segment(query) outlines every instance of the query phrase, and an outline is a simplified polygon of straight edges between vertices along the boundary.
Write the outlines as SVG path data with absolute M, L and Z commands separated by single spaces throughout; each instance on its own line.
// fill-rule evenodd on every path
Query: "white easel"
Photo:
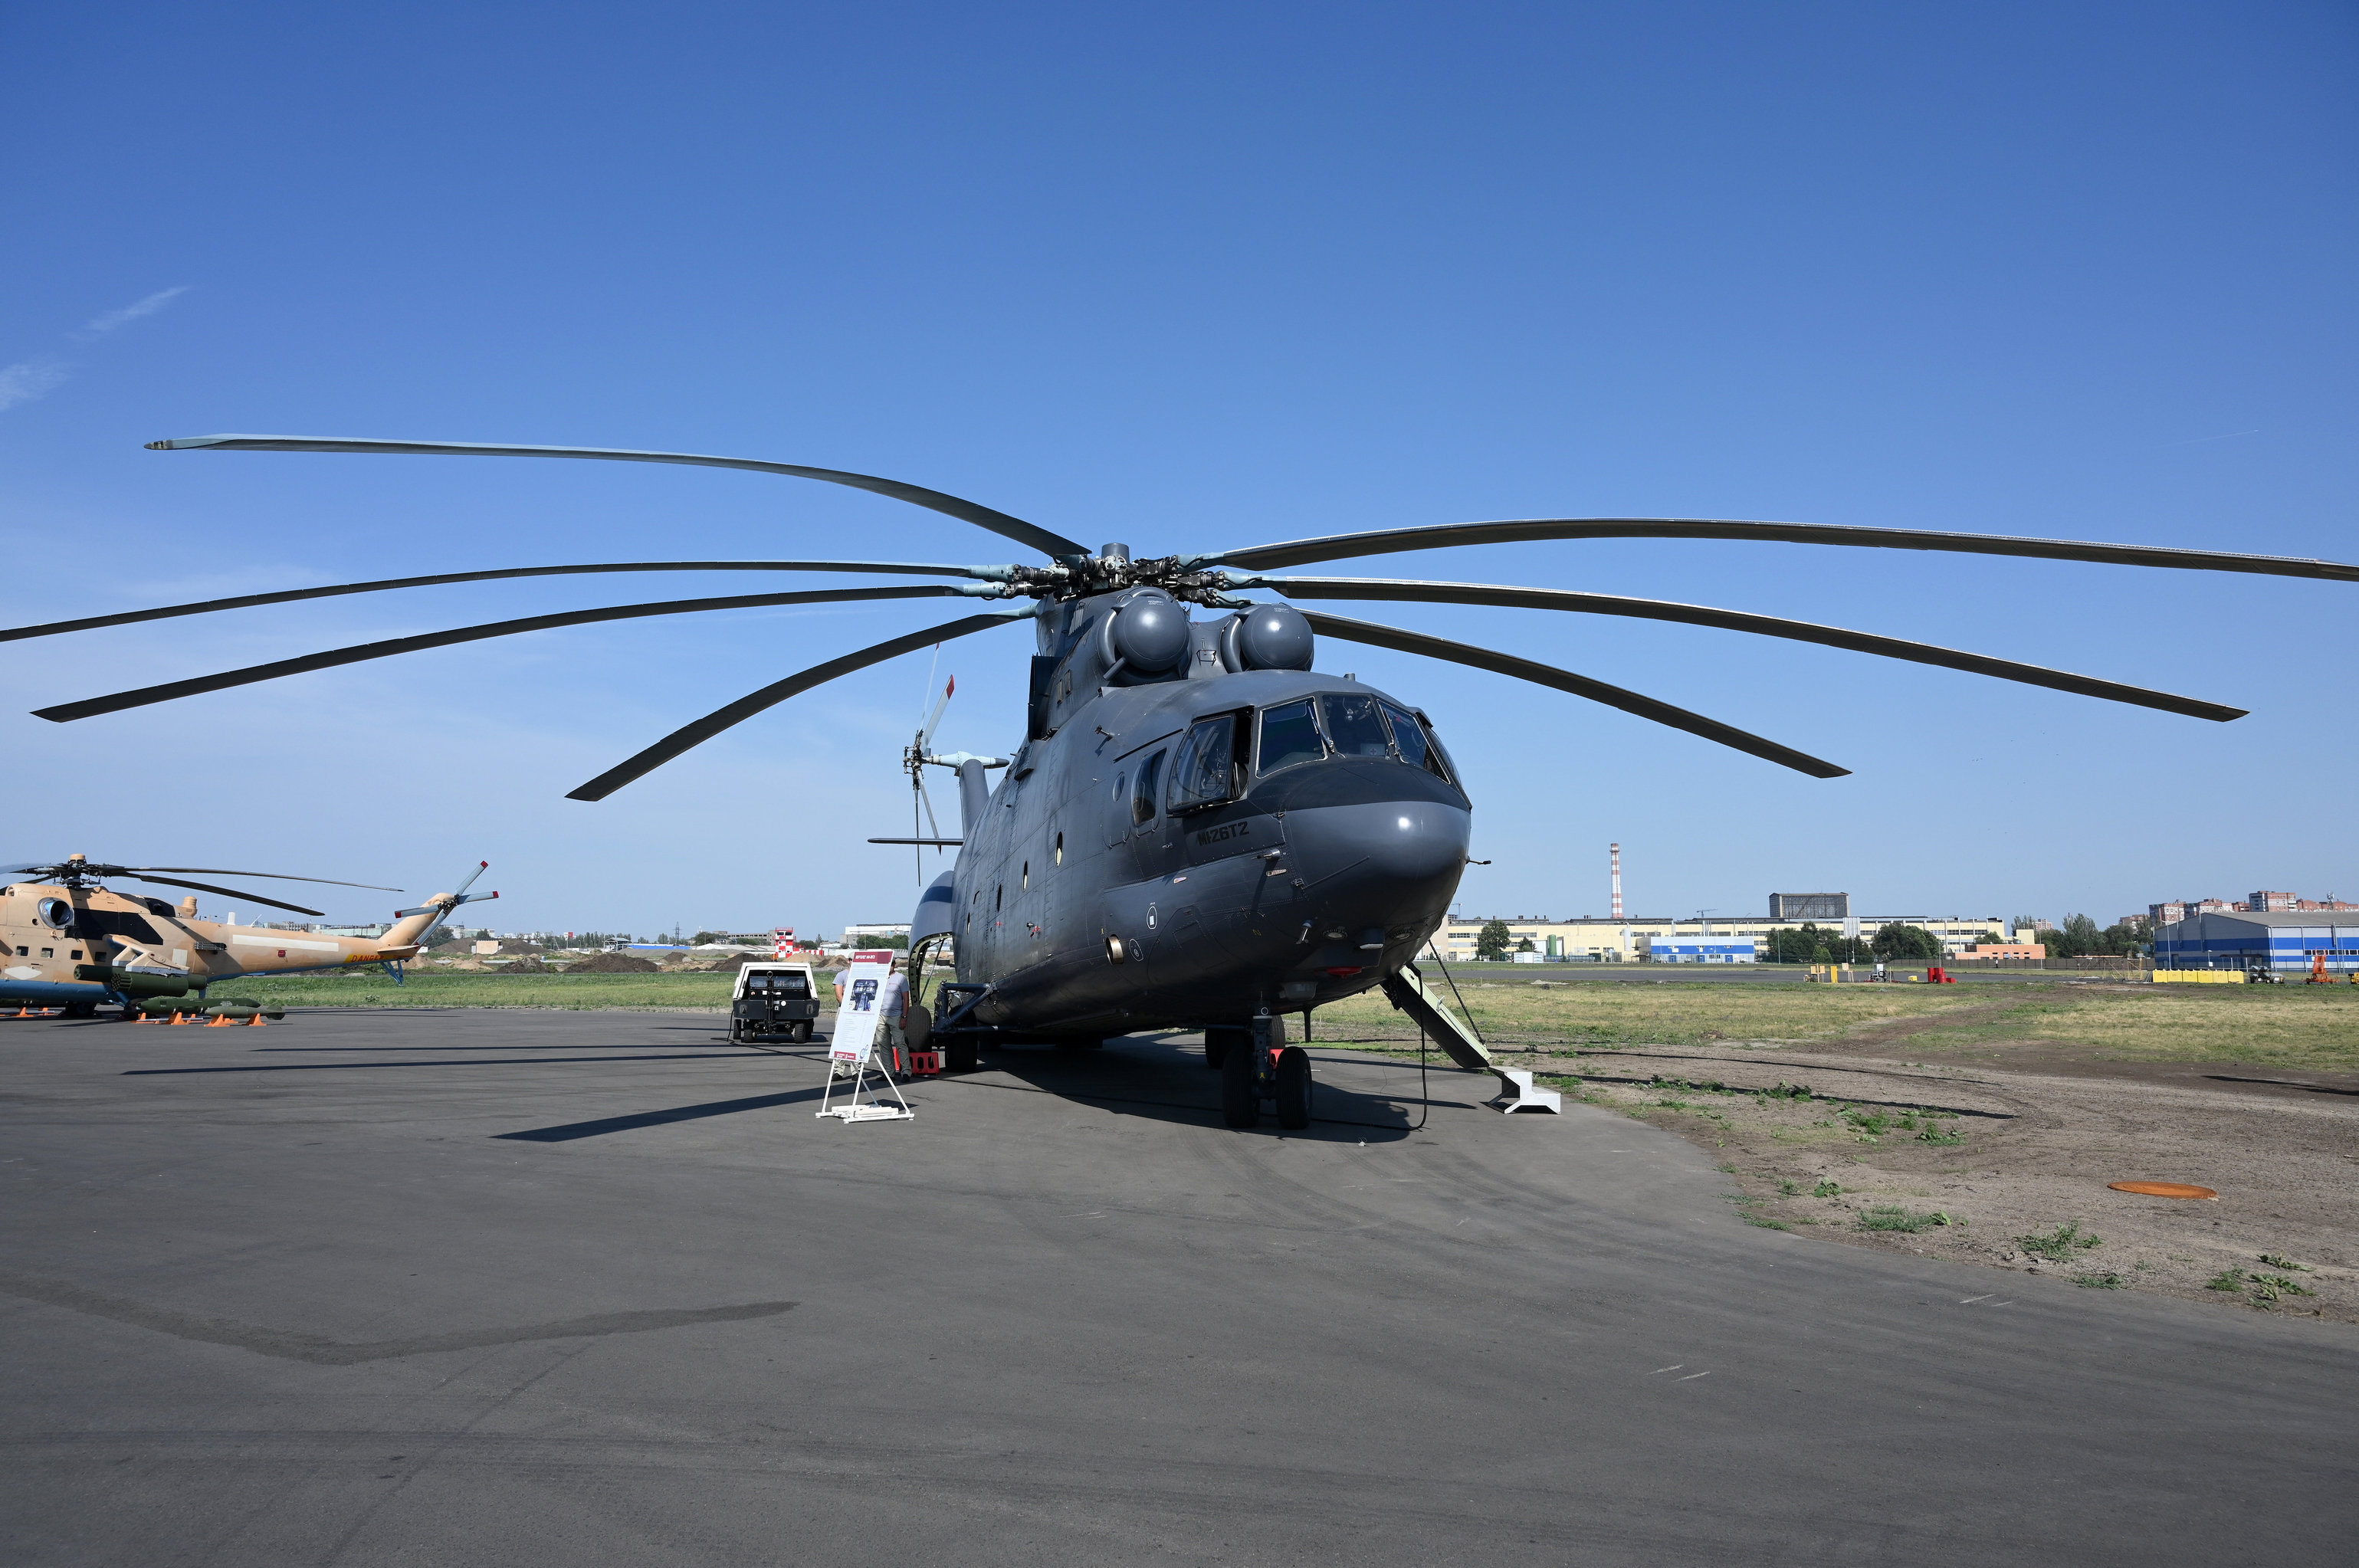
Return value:
M 891 950 L 856 951 L 844 975 L 845 991 L 830 1040 L 829 1075 L 818 1117 L 836 1117 L 847 1122 L 908 1119 L 914 1116 L 888 1071 L 875 1067 L 898 1105 L 887 1106 L 868 1084 L 885 980 L 892 974 L 896 953 Z M 838 1062 L 852 1068 L 849 1101 L 842 1106 L 831 1105 Z M 866 1104 L 860 1099 L 864 1089 L 870 1095 Z

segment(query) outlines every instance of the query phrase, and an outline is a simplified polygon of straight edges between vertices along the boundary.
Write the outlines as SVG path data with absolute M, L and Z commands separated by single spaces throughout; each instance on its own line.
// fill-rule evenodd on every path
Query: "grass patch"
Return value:
M 2286 1296 L 2313 1296 L 2318 1292 L 2297 1282 L 2285 1273 L 2261 1273 L 2231 1267 L 2212 1278 L 2206 1286 L 2211 1290 L 2241 1293 L 2257 1308 L 2267 1310 Z M 2308 1271 L 2304 1266 L 2291 1263 L 2270 1255 L 2262 1255 L 2262 1263 Z
M 1926 1212 L 1912 1211 L 1899 1205 L 1871 1205 L 1860 1213 L 1855 1222 L 1856 1228 L 1866 1231 L 1915 1233 L 1932 1228 L 1963 1223 L 1940 1211 Z
M 401 985 L 375 967 L 364 973 L 245 978 L 234 982 L 235 991 L 270 1005 L 295 1007 L 513 1007 L 726 1011 L 735 976 L 726 974 L 508 975 L 488 972 L 410 972 Z
M 2057 1225 L 2051 1231 L 2017 1236 L 2015 1241 L 2031 1255 L 2053 1261 L 2069 1260 L 2078 1252 L 2093 1249 L 2104 1245 L 2101 1238 L 2082 1229 L 2079 1221 Z
M 2092 1272 L 2080 1273 L 2070 1276 L 2071 1282 L 2079 1287 L 2088 1289 L 2119 1290 L 2128 1288 L 2128 1281 L 2118 1272 Z

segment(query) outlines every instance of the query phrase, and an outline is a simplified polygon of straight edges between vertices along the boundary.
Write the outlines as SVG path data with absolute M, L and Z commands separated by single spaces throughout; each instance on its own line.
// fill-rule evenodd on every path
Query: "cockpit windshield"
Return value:
M 1417 716 L 1387 702 L 1385 709 L 1403 760 L 1422 768 L 1447 781 L 1451 779 L 1451 773 L 1438 740 Z
M 1297 763 L 1320 760 L 1325 752 L 1312 713 L 1312 702 L 1307 699 L 1269 708 L 1261 714 L 1257 768 L 1264 776 Z
M 1454 781 L 1449 763 L 1430 728 L 1416 713 L 1365 692 L 1332 692 L 1272 706 L 1258 714 L 1256 771 L 1265 777 L 1286 768 L 1330 757 L 1395 759 L 1426 770 L 1447 781 Z
M 1362 693 L 1329 693 L 1319 698 L 1325 730 L 1338 755 L 1349 757 L 1384 757 L 1390 755 L 1384 720 L 1380 715 L 1376 698 Z

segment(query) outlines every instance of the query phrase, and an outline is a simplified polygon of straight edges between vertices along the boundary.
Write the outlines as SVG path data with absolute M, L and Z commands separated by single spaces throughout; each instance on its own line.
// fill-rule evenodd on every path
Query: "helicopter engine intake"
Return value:
M 1150 590 L 1136 593 L 1108 616 L 1104 624 L 1106 662 L 1109 672 L 1122 671 L 1151 677 L 1167 675 L 1183 661 L 1190 648 L 1190 623 L 1186 609 L 1160 592 Z
M 1307 617 L 1287 604 L 1263 604 L 1235 615 L 1221 628 L 1220 648 L 1224 665 L 1232 671 L 1249 670 L 1308 670 L 1311 668 L 1316 640 Z

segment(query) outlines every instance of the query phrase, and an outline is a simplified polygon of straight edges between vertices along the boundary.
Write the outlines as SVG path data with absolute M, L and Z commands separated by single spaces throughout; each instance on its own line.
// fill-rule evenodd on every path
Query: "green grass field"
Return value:
M 214 996 L 247 996 L 290 1007 L 499 1007 L 586 1009 L 727 1010 L 734 976 L 728 974 L 508 975 L 488 972 L 408 972 L 405 984 L 397 985 L 381 970 L 374 967 L 363 974 L 332 974 L 231 981 L 215 987 Z
M 1575 983 L 1543 989 L 1526 984 L 1462 981 L 1465 1007 L 1484 1037 L 1507 1046 L 1593 1050 L 1632 1046 L 1755 1042 L 1802 1044 L 1844 1039 L 1901 1018 L 1930 1021 L 1895 1048 L 1911 1057 L 2015 1043 L 2082 1048 L 2119 1059 L 2240 1062 L 2291 1067 L 2359 1068 L 2359 989 L 2347 985 L 2116 987 L 2030 984 L 1952 987 Z M 1318 1011 L 1313 1032 L 1320 1040 L 1414 1040 L 1417 1031 L 1379 996 L 1364 996 Z
M 1505 1046 L 1596 1050 L 1629 1046 L 1755 1042 L 1802 1044 L 1843 1039 L 1897 1019 L 1928 1019 L 1931 1024 L 1894 1047 L 1912 1058 L 2017 1043 L 2082 1048 L 2119 1059 L 2240 1062 L 2288 1067 L 2359 1068 L 2359 986 L 2163 987 L 2017 984 L 1945 987 L 1577 983 L 1549 986 L 1460 979 L 1467 1009 L 1484 1037 Z M 540 975 L 413 972 L 401 986 L 374 969 L 364 975 L 329 975 L 228 983 L 216 991 L 289 1007 L 502 1007 L 587 1009 L 725 1010 L 734 979 L 726 974 Z M 1379 996 L 1364 996 L 1319 1010 L 1313 1023 L 1318 1040 L 1396 1045 L 1415 1041 L 1416 1030 Z

